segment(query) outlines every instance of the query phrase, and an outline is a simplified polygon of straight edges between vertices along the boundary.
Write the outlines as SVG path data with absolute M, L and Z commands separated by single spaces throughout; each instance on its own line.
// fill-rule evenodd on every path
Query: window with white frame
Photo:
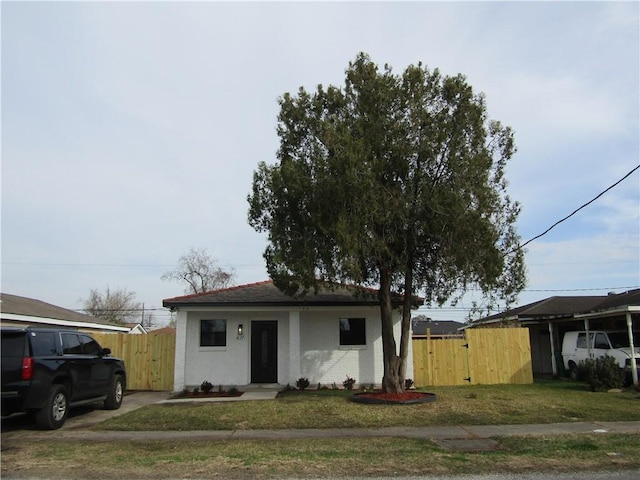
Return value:
M 200 347 L 222 347 L 226 346 L 226 342 L 227 324 L 226 320 L 218 319 L 213 320 L 200 320 Z
M 340 318 L 340 346 L 359 346 L 366 345 L 366 341 L 365 318 Z

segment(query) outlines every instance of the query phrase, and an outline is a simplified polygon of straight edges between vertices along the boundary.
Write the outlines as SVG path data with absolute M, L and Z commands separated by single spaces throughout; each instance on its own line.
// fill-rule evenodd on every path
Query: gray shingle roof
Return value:
M 601 296 L 556 296 L 545 299 L 484 318 L 475 323 L 481 323 L 508 318 L 526 319 L 543 318 L 566 316 L 568 317 L 577 314 L 583 314 L 635 305 L 636 306 L 640 305 L 640 289 L 618 294 L 613 294 Z
M 87 322 L 108 325 L 115 325 L 111 323 L 95 317 L 57 306 L 39 300 L 8 294 L 0 293 L 0 312 L 34 317 L 55 319 L 76 322 Z
M 244 285 L 203 293 L 171 298 L 163 300 L 163 306 L 173 308 L 184 306 L 221 306 L 225 307 L 250 306 L 262 306 L 267 307 L 280 306 L 284 307 L 299 306 L 375 306 L 379 305 L 378 294 L 377 290 L 360 287 L 340 285 L 318 291 L 318 293 L 311 292 L 302 297 L 292 297 L 282 292 L 270 281 L 262 282 Z M 402 296 L 397 295 L 395 299 L 401 302 Z M 421 304 L 421 300 L 416 298 L 416 305 Z

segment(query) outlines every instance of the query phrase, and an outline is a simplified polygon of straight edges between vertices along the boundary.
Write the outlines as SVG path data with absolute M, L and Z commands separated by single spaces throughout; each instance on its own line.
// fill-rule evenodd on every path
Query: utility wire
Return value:
M 512 253 L 525 247 L 525 246 L 538 239 L 550 232 L 555 227 L 564 222 L 583 209 L 601 197 L 606 193 L 615 187 L 631 175 L 640 168 L 640 165 L 638 165 L 630 171 L 624 176 L 622 178 L 590 200 L 576 209 L 571 213 L 565 217 L 560 220 L 556 222 L 543 232 L 525 242 L 509 252 L 507 255 Z

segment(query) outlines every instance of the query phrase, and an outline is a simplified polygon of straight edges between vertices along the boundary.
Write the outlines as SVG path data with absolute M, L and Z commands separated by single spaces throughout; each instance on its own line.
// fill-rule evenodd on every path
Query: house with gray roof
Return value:
M 569 331 L 593 330 L 616 331 L 640 331 L 640 288 L 621 293 L 597 296 L 554 296 L 475 321 L 469 327 L 521 326 L 529 329 L 530 336 L 533 373 L 539 375 L 561 375 L 565 373 L 562 360 L 561 347 L 564 334 Z
M 233 386 L 262 385 L 295 385 L 297 380 L 305 376 L 312 385 L 341 386 L 347 376 L 355 379 L 358 384 L 381 384 L 383 372 L 380 307 L 376 290 L 342 285 L 336 285 L 300 296 L 290 296 L 282 292 L 270 280 L 198 294 L 165 299 L 162 304 L 174 312 L 176 320 L 176 341 L 174 391 L 197 386 L 206 380 L 216 385 Z M 401 317 L 400 309 L 394 309 L 394 333 L 399 340 Z M 412 357 L 410 352 L 408 360 L 407 377 L 413 376 Z M 403 296 L 394 296 L 396 307 L 401 305 Z M 415 308 L 421 303 L 420 299 L 415 299 Z
M 70 328 L 84 331 L 124 333 L 129 332 L 130 328 L 125 326 L 112 324 L 101 319 L 34 299 L 5 293 L 0 293 L 0 325 L 5 326 L 12 326 L 25 327 L 29 326 Z

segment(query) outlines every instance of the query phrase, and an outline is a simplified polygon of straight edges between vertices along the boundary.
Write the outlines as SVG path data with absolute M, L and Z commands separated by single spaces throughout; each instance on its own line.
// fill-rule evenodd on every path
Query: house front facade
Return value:
M 173 310 L 176 320 L 176 341 L 174 391 L 195 387 L 206 381 L 226 387 L 256 385 L 295 385 L 297 380 L 305 376 L 312 385 L 340 386 L 348 376 L 361 385 L 380 385 L 383 373 L 380 309 L 376 291 L 368 289 L 340 286 L 299 297 L 291 297 L 279 291 L 272 282 L 268 281 L 164 300 L 163 305 Z M 401 316 L 401 309 L 395 309 L 393 321 L 396 338 L 399 344 Z M 407 374 L 408 379 L 413 375 L 412 355 L 409 351 Z

